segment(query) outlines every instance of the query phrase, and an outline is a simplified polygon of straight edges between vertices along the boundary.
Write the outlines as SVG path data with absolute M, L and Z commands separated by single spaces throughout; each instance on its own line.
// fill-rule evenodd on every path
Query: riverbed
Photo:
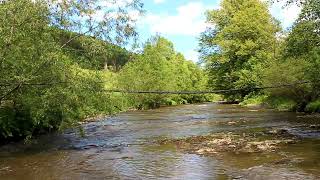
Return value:
M 116 116 L 98 120 L 84 125 L 85 137 L 81 137 L 77 130 L 68 130 L 61 134 L 52 134 L 39 137 L 31 144 L 15 143 L 0 147 L 0 179 L 42 180 L 53 179 L 197 179 L 320 179 L 320 120 L 315 117 L 287 112 L 280 112 L 268 109 L 213 103 L 164 107 L 153 110 L 124 112 Z M 173 143 L 159 144 L 158 141 L 164 139 L 175 139 L 210 135 L 220 133 L 253 133 L 257 134 L 273 130 L 282 130 L 295 137 L 296 141 L 282 146 L 275 150 L 266 152 L 222 152 L 214 155 L 200 154 L 181 150 Z

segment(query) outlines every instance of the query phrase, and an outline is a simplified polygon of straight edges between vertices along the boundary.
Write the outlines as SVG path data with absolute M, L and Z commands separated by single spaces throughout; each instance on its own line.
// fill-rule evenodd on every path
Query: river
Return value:
M 320 179 L 320 136 L 319 119 L 311 117 L 301 117 L 297 113 L 281 112 L 258 108 L 246 108 L 235 105 L 231 105 L 212 103 L 188 105 L 165 107 L 153 110 L 125 112 L 113 117 L 89 123 L 84 125 L 86 137 L 80 137 L 78 131 L 69 130 L 61 134 L 52 134 L 39 137 L 32 145 L 25 145 L 19 142 L 0 147 L 0 179 L 8 180 L 15 179 L 27 180 L 74 179 L 188 179 L 312 179 Z M 200 155 L 179 151 L 174 144 L 160 145 L 154 142 L 160 139 L 167 138 L 177 138 L 211 134 L 216 133 L 264 131 L 271 128 L 277 128 L 284 129 L 300 139 L 296 143 L 285 145 L 276 151 L 263 153 L 228 153 L 221 156 L 212 156 Z

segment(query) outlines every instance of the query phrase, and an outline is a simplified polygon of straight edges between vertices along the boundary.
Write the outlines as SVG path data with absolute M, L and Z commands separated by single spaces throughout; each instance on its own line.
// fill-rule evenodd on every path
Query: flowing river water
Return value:
M 186 105 L 167 107 L 153 110 L 125 112 L 113 117 L 90 123 L 84 125 L 86 137 L 80 137 L 77 131 L 69 130 L 62 134 L 52 134 L 39 137 L 32 145 L 25 145 L 21 143 L 15 143 L 0 147 L 0 179 L 10 180 L 15 179 L 27 180 L 68 179 L 182 179 L 292 179 L 320 179 L 320 136 L 319 119 L 312 117 L 300 117 L 297 113 L 280 112 L 257 108 L 244 108 L 237 105 L 229 105 L 213 103 L 204 104 Z M 240 132 L 261 132 L 275 128 L 284 129 L 299 139 L 296 143 L 288 144 L 273 152 L 245 153 L 225 153 L 215 156 L 199 155 L 179 150 L 174 144 L 161 145 L 156 143 L 157 140 L 165 138 L 178 138 L 212 134 L 217 133 Z

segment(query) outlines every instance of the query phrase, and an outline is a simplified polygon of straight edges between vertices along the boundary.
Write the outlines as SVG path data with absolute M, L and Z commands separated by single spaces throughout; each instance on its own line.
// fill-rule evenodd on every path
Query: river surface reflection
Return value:
M 21 143 L 7 145 L 0 148 L 0 179 L 42 180 L 47 179 L 320 179 L 320 135 L 319 120 L 314 118 L 300 118 L 297 113 L 279 112 L 270 110 L 253 108 L 244 108 L 237 105 L 228 105 L 209 103 L 202 104 L 175 106 L 145 111 L 137 111 L 121 113 L 115 117 L 104 119 L 84 125 L 86 136 L 81 138 L 76 131 L 70 130 L 62 134 L 53 134 L 40 137 L 35 144 L 26 146 Z M 178 151 L 174 145 L 156 145 L 155 141 L 162 138 L 177 138 L 217 133 L 262 131 L 271 128 L 280 128 L 285 129 L 300 138 L 299 142 L 285 146 L 276 152 L 243 154 L 226 154 L 222 156 L 202 156 Z

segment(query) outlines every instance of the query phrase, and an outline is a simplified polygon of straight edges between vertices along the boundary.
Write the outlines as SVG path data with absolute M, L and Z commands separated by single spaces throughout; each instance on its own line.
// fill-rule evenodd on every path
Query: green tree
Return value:
M 210 84 L 215 89 L 229 89 L 242 88 L 245 90 L 237 92 L 225 93 L 225 97 L 231 100 L 241 99 L 251 92 L 251 88 L 255 87 L 260 85 L 259 78 L 255 71 L 259 64 L 272 57 L 274 50 L 273 46 L 276 44 L 276 34 L 280 29 L 279 24 L 269 13 L 267 4 L 257 0 L 241 0 L 237 1 L 231 0 L 222 0 L 220 9 L 209 11 L 207 14 L 207 22 L 211 24 L 214 28 L 208 29 L 202 36 L 200 41 L 202 57 L 210 74 Z
M 181 91 L 204 90 L 206 83 L 206 76 L 200 68 L 190 61 L 186 61 L 182 54 L 176 53 L 173 47 L 173 44 L 164 38 L 160 37 L 155 37 L 146 44 L 142 54 L 135 59 L 124 66 L 119 75 L 118 81 L 120 90 L 121 89 L 132 91 Z M 186 96 L 162 94 L 143 94 L 139 95 L 134 95 L 130 96 L 133 102 L 137 107 L 144 108 L 156 107 L 162 104 L 173 104 L 199 101 L 204 100 L 203 96 Z
M 319 52 L 320 38 L 319 32 L 320 32 L 319 26 L 320 10 L 320 1 L 316 0 L 310 1 L 302 1 L 302 11 L 297 20 L 294 24 L 291 31 L 285 39 L 283 45 L 284 46 L 280 58 L 269 61 L 261 72 L 263 84 L 267 86 L 276 86 L 284 83 L 295 84 L 289 88 L 270 90 L 265 91 L 276 98 L 284 97 L 295 102 L 296 104 L 295 109 L 299 111 L 304 111 L 307 106 L 310 102 L 316 101 L 319 97 L 320 80 L 319 76 L 320 58 Z M 297 82 L 309 82 L 308 84 L 296 84 Z M 316 107 L 315 109 L 320 109 L 320 107 Z
M 95 70 L 108 70 L 117 71 L 127 63 L 135 54 L 126 50 L 126 49 L 114 44 L 89 36 L 82 36 L 75 39 L 63 48 L 64 53 L 72 57 L 75 61 L 75 63 L 79 64 L 83 68 Z M 64 43 L 70 36 L 74 36 L 72 32 L 65 32 L 61 33 L 64 37 Z M 60 38 L 62 37 L 56 37 L 56 40 Z M 62 45 L 64 44 L 59 44 Z
M 149 90 L 153 91 L 158 90 L 158 91 L 165 90 L 174 90 L 175 87 L 173 78 L 174 76 L 172 69 L 172 65 L 170 62 L 174 57 L 173 44 L 163 38 L 156 37 L 147 43 L 144 48 L 143 54 L 138 56 L 134 61 L 130 62 L 121 70 L 118 82 L 121 89 L 132 90 L 143 90 L 147 91 Z M 138 106 L 156 107 L 160 105 L 161 100 L 166 96 L 164 95 L 147 95 L 139 95 L 133 96 Z
M 320 43 L 320 25 L 319 21 L 320 15 L 320 0 L 313 0 L 311 1 L 306 1 L 303 5 L 302 11 L 298 19 L 295 23 L 287 39 L 286 51 L 286 55 L 289 56 L 299 57 L 309 53 L 315 49 L 313 48 L 319 47 Z
M 93 19 L 83 19 L 98 13 L 100 7 L 95 7 L 96 1 L 62 1 L 5 0 L 0 2 L 0 119 L 0 138 L 15 138 L 28 137 L 34 134 L 59 129 L 67 125 L 75 125 L 84 118 L 98 114 L 107 114 L 118 111 L 118 104 L 112 100 L 113 96 L 104 92 L 105 84 L 100 82 L 106 81 L 107 73 L 81 68 L 73 55 L 65 52 L 65 48 L 73 41 L 86 34 L 102 39 L 102 35 L 112 37 L 117 42 L 122 37 L 121 43 L 125 42 L 127 38 L 134 36 L 134 29 L 130 31 L 132 21 L 128 18 L 120 18 L 129 14 L 122 9 L 130 8 L 136 5 L 137 1 L 120 8 L 122 13 L 113 18 L 105 16 L 97 22 Z M 70 33 L 70 37 L 66 39 L 56 38 L 68 31 L 72 31 L 77 33 Z M 105 15 L 114 12 L 103 9 Z M 113 30 L 101 31 L 108 26 Z M 111 5 L 116 5 L 114 1 L 110 1 Z M 126 23 L 130 24 L 125 29 Z M 111 21 L 115 24 L 106 23 Z
M 136 19 L 129 13 L 134 13 L 139 14 L 143 12 L 143 3 L 139 0 L 128 1 L 126 0 L 122 1 L 106 0 L 84 0 L 79 1 L 61 0 L 38 0 L 35 2 L 44 2 L 47 6 L 49 10 L 50 21 L 50 25 L 60 30 L 61 29 L 77 33 L 78 34 L 71 34 L 72 36 L 64 42 L 66 44 L 75 39 L 81 35 L 89 35 L 109 42 L 115 44 L 126 44 L 132 37 L 136 38 L 137 34 L 135 27 L 135 23 Z

